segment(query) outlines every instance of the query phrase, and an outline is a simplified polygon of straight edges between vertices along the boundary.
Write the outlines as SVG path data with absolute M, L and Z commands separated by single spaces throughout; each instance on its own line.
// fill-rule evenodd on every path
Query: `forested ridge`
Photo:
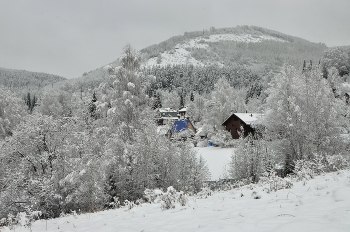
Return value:
M 325 44 L 317 43 L 313 43 L 303 39 L 267 29 L 254 26 L 239 26 L 231 28 L 215 28 L 213 27 L 208 30 L 190 32 L 186 32 L 181 36 L 175 36 L 159 44 L 153 45 L 141 50 L 143 61 L 155 57 L 160 57 L 161 54 L 167 51 L 171 53 L 175 49 L 178 44 L 183 44 L 194 39 L 198 40 L 201 46 L 187 46 L 186 50 L 188 50 L 193 58 L 206 64 L 215 63 L 220 63 L 226 66 L 243 65 L 247 68 L 260 72 L 271 71 L 278 71 L 284 63 L 288 63 L 296 67 L 300 66 L 300 60 L 312 60 L 317 64 L 320 60 L 323 53 L 327 48 Z M 241 40 L 224 40 L 214 41 L 206 40 L 213 35 L 248 35 L 256 38 L 269 36 L 272 40 L 263 40 L 257 43 Z
M 14 91 L 19 90 L 27 90 L 36 91 L 48 85 L 51 85 L 61 81 L 65 80 L 65 78 L 57 75 L 50 74 L 38 72 L 32 72 L 23 70 L 19 70 L 0 68 L 0 85 L 1 85 Z

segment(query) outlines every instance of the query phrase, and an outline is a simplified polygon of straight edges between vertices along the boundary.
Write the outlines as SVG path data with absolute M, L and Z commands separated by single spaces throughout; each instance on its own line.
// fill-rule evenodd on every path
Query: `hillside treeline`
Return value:
M 23 70 L 16 70 L 0 68 L 0 85 L 1 85 L 14 91 L 23 91 L 21 92 L 30 91 L 36 91 L 48 85 L 51 85 L 66 79 L 60 76 L 51 74 L 36 72 L 31 72 Z
M 214 89 L 214 86 L 220 78 L 225 78 L 232 87 L 238 88 L 247 87 L 255 83 L 260 82 L 261 76 L 241 66 L 227 66 L 221 67 L 214 65 L 203 67 L 196 67 L 192 65 L 184 66 L 186 65 L 179 65 L 175 66 L 171 66 L 161 67 L 157 66 L 146 69 L 143 71 L 148 75 L 156 76 L 156 80 L 151 85 L 149 89 L 152 92 L 159 90 L 171 91 L 176 90 L 184 95 L 190 94 L 192 92 L 196 92 L 200 94 L 209 93 Z

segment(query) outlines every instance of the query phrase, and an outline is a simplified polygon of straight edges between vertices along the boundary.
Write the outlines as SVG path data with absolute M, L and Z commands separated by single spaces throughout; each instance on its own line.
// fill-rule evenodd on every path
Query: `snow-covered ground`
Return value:
M 200 155 L 207 161 L 208 168 L 211 173 L 211 180 L 217 180 L 224 177 L 223 175 L 224 175 L 225 170 L 228 171 L 228 163 L 229 163 L 234 150 L 233 148 L 226 148 L 214 147 L 210 146 L 212 147 L 202 147 L 204 148 L 197 147 L 195 148 Z
M 275 37 L 263 35 L 257 36 L 259 35 L 242 34 L 238 35 L 234 34 L 217 34 L 215 35 L 205 36 L 201 36 L 194 39 L 189 40 L 181 44 L 177 44 L 173 50 L 167 51 L 160 54 L 161 60 L 160 62 L 157 62 L 157 57 L 152 58 L 147 61 L 144 65 L 146 67 L 154 66 L 156 65 L 160 66 L 177 65 L 181 65 L 191 64 L 195 66 L 204 66 L 204 64 L 197 60 L 192 57 L 190 52 L 185 49 L 208 49 L 209 46 L 208 43 L 223 41 L 230 41 L 250 43 L 257 43 L 266 40 L 276 41 L 281 42 L 288 42 L 286 41 Z
M 192 57 L 190 52 L 184 49 L 184 47 L 183 47 L 169 51 L 166 51 L 162 53 L 161 54 L 161 61 L 159 64 L 157 61 L 157 57 L 152 58 L 147 61 L 145 65 L 146 67 L 158 65 L 161 66 L 175 65 L 179 65 L 183 64 L 184 65 L 188 64 L 187 65 L 191 64 L 195 66 L 203 66 L 205 65 L 201 62 L 197 60 Z
M 170 231 L 174 232 L 199 231 L 237 231 L 241 232 L 248 231 L 257 231 L 300 232 L 304 231 L 311 232 L 350 232 L 350 170 L 322 175 L 307 181 L 294 182 L 292 189 L 284 189 L 267 193 L 261 186 L 257 185 L 226 191 L 216 192 L 204 199 L 190 197 L 187 206 L 176 205 L 175 209 L 161 210 L 160 203 L 142 204 L 131 209 L 123 208 L 82 215 L 64 217 L 46 221 L 42 220 L 33 223 L 31 230 L 36 232 L 55 231 L 113 232 L 134 231 L 153 232 Z M 16 227 L 15 232 L 30 231 L 29 228 Z M 9 231 L 7 228 L 0 231 Z

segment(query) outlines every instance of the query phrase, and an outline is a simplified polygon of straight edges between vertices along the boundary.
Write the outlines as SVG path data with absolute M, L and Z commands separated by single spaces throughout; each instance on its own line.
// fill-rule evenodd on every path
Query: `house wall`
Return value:
M 187 128 L 191 129 L 195 134 L 196 132 L 196 130 L 191 122 L 190 120 L 188 124 L 190 126 Z
M 239 139 L 239 132 L 241 132 L 241 126 L 243 127 L 244 131 L 244 136 L 246 136 L 250 133 L 254 134 L 254 129 L 247 125 L 236 116 L 234 115 L 226 122 L 225 127 L 225 129 L 231 133 L 233 139 Z

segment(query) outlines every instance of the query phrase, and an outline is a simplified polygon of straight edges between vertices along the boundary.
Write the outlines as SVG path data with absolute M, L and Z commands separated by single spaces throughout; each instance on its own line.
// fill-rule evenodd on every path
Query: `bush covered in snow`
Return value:
M 294 173 L 297 177 L 299 180 L 308 179 L 314 178 L 315 175 L 319 175 L 321 173 L 341 170 L 349 166 L 348 160 L 342 155 L 321 155 L 315 154 L 313 159 L 309 160 L 298 160 L 294 162 Z
M 291 180 L 288 178 L 282 178 L 278 176 L 277 175 L 275 172 L 265 172 L 260 178 L 260 183 L 267 187 L 267 192 L 276 191 L 280 189 L 287 189 L 292 188 L 293 184 Z
M 31 227 L 32 223 L 35 221 L 40 219 L 42 215 L 42 212 L 40 211 L 32 211 L 28 209 L 26 211 L 22 212 L 18 212 L 16 216 L 10 213 L 8 214 L 7 218 L 4 218 L 0 219 L 0 227 L 4 227 L 6 226 L 12 229 L 14 225 L 18 225 L 27 227 Z
M 225 147 L 232 147 L 235 145 L 235 141 L 232 139 L 232 135 L 228 131 L 224 130 L 220 130 L 216 132 L 218 133 L 213 134 L 210 139 L 211 139 L 212 143 L 216 146 Z
M 159 202 L 161 203 L 161 207 L 163 210 L 175 208 L 176 203 L 177 204 L 181 204 L 179 205 L 184 206 L 187 204 L 188 200 L 188 196 L 182 191 L 176 191 L 174 187 L 170 186 L 171 187 L 168 187 L 166 192 L 164 192 L 158 189 L 153 190 L 147 189 L 145 191 L 145 197 L 150 203 L 155 202 Z
M 161 208 L 164 209 L 168 209 L 175 208 L 175 204 L 178 203 L 182 206 L 185 206 L 188 201 L 187 195 L 182 192 L 183 191 L 177 192 L 171 185 L 169 188 L 168 186 L 167 192 L 164 193 L 161 198 Z
M 195 195 L 199 198 L 207 198 L 207 197 L 212 195 L 212 190 L 208 187 L 203 187 L 205 188 L 201 188 L 203 189 Z

